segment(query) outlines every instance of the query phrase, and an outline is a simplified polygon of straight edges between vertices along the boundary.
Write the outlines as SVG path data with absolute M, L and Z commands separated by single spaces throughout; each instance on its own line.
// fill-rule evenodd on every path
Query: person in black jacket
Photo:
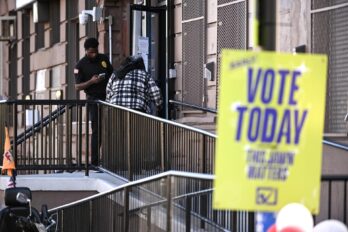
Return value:
M 76 84 L 75 83 L 75 88 L 77 91 L 84 90 L 85 93 L 88 100 L 105 100 L 106 96 L 106 86 L 111 75 L 113 71 L 113 68 L 107 56 L 103 54 L 98 53 L 98 47 L 99 43 L 97 39 L 93 38 L 87 38 L 84 44 L 85 52 L 85 56 L 79 60 L 75 67 L 74 71 Z M 98 117 L 98 108 L 96 104 L 91 104 L 93 105 L 89 105 L 89 116 L 92 123 L 92 139 L 91 144 L 92 165 L 98 166 L 99 162 L 98 154 L 99 154 L 100 137 L 98 130 L 98 123 L 100 127 L 101 119 L 100 121 Z

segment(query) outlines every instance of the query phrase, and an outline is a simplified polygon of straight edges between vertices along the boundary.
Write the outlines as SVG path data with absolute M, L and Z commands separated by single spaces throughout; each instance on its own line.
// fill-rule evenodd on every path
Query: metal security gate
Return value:
M 348 112 L 347 102 L 348 98 L 348 40 L 348 0 L 337 0 L 333 1 L 321 0 L 312 0 L 311 17 L 311 52 L 314 53 L 328 54 L 328 72 L 327 91 L 326 104 L 325 127 L 325 133 L 346 133 L 346 124 L 344 121 L 345 116 Z
M 216 91 L 217 94 L 216 109 L 218 105 L 219 84 L 221 52 L 225 48 L 243 49 L 247 49 L 248 43 L 248 4 L 248 0 L 218 0 L 217 21 L 217 55 L 218 53 L 217 62 L 217 70 Z
M 206 1 L 204 0 L 196 1 L 198 0 L 183 0 L 182 5 L 182 54 L 183 70 L 182 68 L 183 76 L 183 101 L 192 104 L 199 106 L 203 106 L 204 87 L 203 72 L 203 67 L 205 60 L 205 43 L 206 31 L 205 29 L 206 21 L 205 17 L 206 13 L 205 6 L 206 8 Z

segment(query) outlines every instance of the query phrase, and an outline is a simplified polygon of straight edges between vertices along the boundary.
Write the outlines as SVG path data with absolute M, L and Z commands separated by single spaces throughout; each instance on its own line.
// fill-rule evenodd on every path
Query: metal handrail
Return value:
M 23 132 L 21 134 L 17 135 L 17 145 L 21 144 L 23 141 L 31 136 L 35 133 L 41 130 L 41 128 L 47 126 L 50 122 L 51 121 L 56 119 L 60 116 L 65 113 L 65 105 L 69 105 L 67 106 L 72 109 L 73 105 L 84 105 L 87 103 L 91 104 L 95 103 L 95 101 L 89 100 L 1 100 L 0 103 L 16 104 L 31 105 L 40 105 L 45 104 L 58 105 L 62 105 L 48 115 L 41 119 L 36 123 L 33 125 L 29 127 Z M 11 140 L 11 144 L 13 144 L 13 140 Z
M 83 207 L 89 205 L 91 209 L 95 208 L 96 211 L 91 210 L 90 214 L 94 219 L 94 223 L 99 223 L 102 218 L 112 216 L 106 213 L 110 211 L 103 206 L 106 211 L 105 215 L 101 214 L 97 208 L 101 206 L 102 202 L 107 201 L 112 201 L 116 204 L 108 204 L 111 210 L 119 205 L 124 209 L 120 211 L 115 211 L 116 213 L 110 220 L 109 226 L 115 223 L 125 231 L 133 225 L 130 224 L 130 215 L 135 215 L 141 218 L 143 213 L 137 214 L 137 212 L 146 212 L 147 221 L 148 231 L 152 223 L 156 224 L 159 220 L 151 219 L 149 215 L 158 213 L 167 219 L 166 225 L 167 231 L 173 223 L 180 228 L 188 229 L 198 227 L 197 222 L 200 223 L 201 228 L 209 228 L 215 231 L 228 231 L 232 228 L 231 224 L 226 224 L 214 217 L 218 213 L 224 214 L 226 218 L 229 217 L 235 217 L 238 212 L 216 210 L 213 216 L 211 204 L 207 205 L 211 213 L 207 215 L 196 208 L 191 206 L 191 202 L 199 201 L 203 208 L 207 203 L 203 200 L 206 193 L 210 197 L 213 189 L 209 187 L 200 191 L 190 192 L 187 194 L 181 194 L 176 196 L 171 187 L 166 186 L 167 191 L 160 200 L 155 199 L 154 203 L 143 201 L 138 197 L 137 193 L 131 194 L 135 189 L 141 190 L 144 184 L 151 184 L 159 180 L 164 180 L 168 185 L 172 185 L 172 178 L 182 178 L 201 181 L 213 181 L 215 176 L 211 175 L 185 172 L 169 171 L 140 180 L 124 184 L 106 192 L 95 195 L 64 205 L 49 210 L 50 214 L 55 216 L 59 222 L 58 227 L 63 226 L 70 226 L 69 216 L 65 217 L 61 215 L 70 215 L 70 211 L 81 215 L 84 210 Z M 78 225 L 86 219 L 80 218 L 81 221 L 74 221 Z M 241 219 L 239 223 L 245 223 L 248 219 Z M 142 206 L 137 208 L 138 200 Z M 179 213 L 174 215 L 174 211 Z M 235 223 L 233 228 L 237 228 Z M 87 223 L 91 223 L 89 220 Z M 244 214 L 244 212 L 239 213 Z
M 329 174 L 331 175 L 324 175 L 321 177 L 321 181 L 347 181 L 348 179 L 348 175 L 335 175 Z
M 49 212 L 51 212 L 59 210 L 78 205 L 78 204 L 102 197 L 126 188 L 128 187 L 132 187 L 148 183 L 157 180 L 170 176 L 178 177 L 182 177 L 194 179 L 205 180 L 209 180 L 213 181 L 215 179 L 215 175 L 188 172 L 174 171 L 166 171 L 168 172 L 163 172 L 152 176 L 126 183 L 116 187 L 113 189 L 84 198 L 71 203 L 66 204 L 55 208 L 50 209 Z M 330 180 L 343 181 L 348 180 L 348 175 L 323 175 L 320 180 L 326 181 Z M 214 189 L 207 189 L 209 190 L 199 191 L 199 195 L 207 191 L 211 191 Z M 185 195 L 181 195 L 176 197 L 177 198 L 186 196 Z M 192 195 L 192 193 L 186 195 Z
M 203 130 L 193 127 L 173 121 L 161 118 L 145 113 L 135 110 L 124 107 L 106 102 L 104 101 L 98 100 L 95 102 L 98 102 L 108 106 L 126 111 L 139 115 L 143 116 L 144 117 L 153 119 L 159 122 L 160 122 L 171 125 L 181 128 L 200 133 L 207 135 L 211 137 L 217 138 L 216 134 L 213 134 Z
M 21 105 L 21 104 L 24 105 L 83 105 L 87 103 L 94 103 L 97 101 L 91 100 L 65 100 L 43 99 L 39 99 L 37 100 L 7 100 L 3 102 L 5 103 L 9 103 L 13 104 L 15 103 Z M 0 103 L 2 103 L 1 101 Z
M 160 179 L 171 176 L 178 177 L 182 177 L 194 179 L 205 180 L 214 180 L 214 175 L 208 174 L 193 173 L 177 171 L 167 171 L 153 176 L 142 178 L 144 179 L 137 180 L 118 186 L 113 189 L 84 198 L 71 203 L 66 204 L 49 210 L 49 214 L 55 211 L 64 209 L 75 206 L 82 203 L 87 202 L 91 200 L 96 199 L 100 197 L 109 195 L 110 194 L 126 188 L 132 187 L 144 184 Z
M 17 145 L 21 144 L 26 139 L 30 137 L 35 133 L 41 130 L 43 126 L 44 127 L 45 127 L 51 122 L 49 121 L 54 120 L 65 113 L 65 106 L 60 106 L 59 108 L 52 112 L 52 113 L 41 119 L 36 123 L 33 125 L 27 128 L 26 129 L 25 131 L 18 135 L 17 136 Z M 13 142 L 15 141 L 11 140 L 11 144 L 15 143 Z M 72 106 L 68 107 L 71 108 Z
M 176 105 L 178 105 L 188 107 L 199 110 L 206 112 L 217 114 L 217 110 L 209 108 L 207 108 L 199 106 L 184 102 L 177 101 L 173 100 L 169 100 L 169 103 Z
M 323 144 L 328 145 L 332 147 L 333 147 L 347 151 L 348 151 L 348 146 L 340 143 L 330 141 L 326 139 L 324 139 L 323 142 Z
M 100 103 L 127 111 L 160 121 L 166 123 L 176 126 L 208 135 L 217 138 L 216 135 L 200 129 L 192 127 L 172 121 L 163 119 L 144 113 L 138 111 L 108 103 L 108 102 L 97 100 L 98 101 L 88 100 L 0 100 L 0 104 L 5 103 L 30 104 L 30 105 L 53 104 L 59 105 L 62 104 L 71 105 L 68 107 L 72 107 L 71 103 L 72 105 L 83 105 L 87 103 L 91 104 Z M 32 126 L 26 129 L 26 131 L 22 133 L 17 136 L 18 142 L 20 142 L 20 139 L 24 134 L 26 137 L 32 135 L 24 133 L 29 133 L 32 131 L 32 127 L 36 127 L 40 125 L 41 121 L 45 122 L 44 126 L 50 123 L 45 121 L 50 118 L 54 119 L 60 115 L 65 112 L 58 112 L 58 110 L 65 111 L 64 106 L 54 111 L 49 115 L 39 121 Z M 186 106 L 194 108 L 213 113 L 217 113 L 217 111 L 212 109 L 206 108 L 201 107 L 186 103 L 173 100 L 169 100 L 170 103 L 175 104 Z M 348 147 L 347 145 L 335 142 L 323 138 L 323 144 L 348 151 Z
M 136 187 L 140 187 L 145 184 L 167 178 L 175 177 L 193 179 L 203 181 L 213 181 L 215 175 L 173 171 L 170 171 L 162 173 L 156 175 L 132 182 L 121 185 L 111 190 L 88 197 L 77 201 L 48 210 L 50 214 L 55 214 L 61 211 L 68 210 L 72 209 L 77 211 L 81 205 L 86 205 L 85 203 L 90 206 L 94 204 L 93 202 L 97 203 L 99 199 L 117 199 L 110 196 L 113 194 L 118 193 L 128 198 L 135 197 L 138 195 L 132 196 L 126 193 L 126 192 Z M 150 210 L 162 205 L 166 205 L 169 201 L 173 201 L 181 199 L 185 201 L 191 202 L 192 199 L 199 199 L 200 196 L 206 194 L 212 194 L 213 189 L 208 187 L 208 189 L 205 189 L 178 195 L 179 196 L 173 196 L 169 198 L 156 200 L 155 202 L 149 202 L 134 208 L 128 206 L 126 211 L 122 211 L 117 214 L 118 217 L 129 217 L 129 215 L 138 212 L 145 212 L 145 210 Z M 229 230 L 214 222 L 213 218 L 205 217 L 203 216 L 193 210 L 189 204 L 186 208 L 178 203 L 172 202 L 169 207 L 174 207 L 178 210 L 179 209 L 193 217 L 202 222 L 219 230 L 229 231 Z M 348 175 L 343 176 L 332 176 L 326 175 L 322 177 L 322 181 L 341 181 L 348 182 Z M 172 210 L 169 208 L 164 207 L 168 215 Z M 186 222 L 186 226 L 190 226 L 190 220 Z M 129 202 L 129 200 L 121 199 L 119 199 L 125 202 Z M 172 195 L 170 194 L 166 193 L 167 198 Z M 176 220 L 174 216 L 170 220 Z M 254 231 L 251 227 L 249 231 Z M 172 183 L 169 181 L 165 183 Z M 331 192 L 331 186 L 329 190 Z M 251 220 L 250 218 L 245 220 Z M 209 205 L 210 209 L 211 205 Z

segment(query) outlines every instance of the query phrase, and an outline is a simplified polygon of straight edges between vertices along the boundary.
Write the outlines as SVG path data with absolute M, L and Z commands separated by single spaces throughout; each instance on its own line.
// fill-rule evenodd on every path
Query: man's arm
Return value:
M 75 89 L 78 91 L 83 90 L 94 84 L 98 83 L 102 81 L 102 78 L 98 78 L 98 75 L 93 75 L 91 79 L 85 82 L 80 82 L 82 83 L 75 84 Z
M 77 91 L 84 90 L 94 84 L 98 83 L 103 80 L 100 78 L 98 78 L 98 75 L 91 76 L 93 77 L 87 81 L 84 81 L 88 78 L 86 76 L 85 78 L 83 71 L 81 70 L 81 66 L 80 61 L 75 67 L 74 71 L 75 77 L 75 90 Z

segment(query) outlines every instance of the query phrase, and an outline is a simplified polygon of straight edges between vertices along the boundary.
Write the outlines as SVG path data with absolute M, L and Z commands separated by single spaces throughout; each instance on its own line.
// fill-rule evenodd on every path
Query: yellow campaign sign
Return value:
M 245 210 L 252 211 L 277 211 L 287 204 L 293 202 L 303 203 L 312 213 L 319 213 L 321 163 L 326 89 L 327 57 L 323 55 L 289 54 L 270 52 L 260 52 L 224 50 L 222 54 L 218 121 L 216 161 L 213 202 L 214 208 L 219 209 Z

